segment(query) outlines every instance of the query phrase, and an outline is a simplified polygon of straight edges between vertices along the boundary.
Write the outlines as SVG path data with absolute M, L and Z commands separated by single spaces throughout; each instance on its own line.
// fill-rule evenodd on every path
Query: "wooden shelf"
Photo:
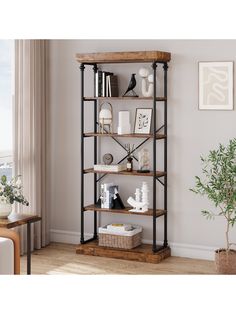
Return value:
M 152 209 L 148 209 L 148 211 L 143 213 L 130 212 L 128 211 L 132 208 L 130 207 L 128 207 L 124 209 L 115 209 L 99 208 L 92 204 L 93 205 L 89 205 L 84 208 L 85 211 L 94 211 L 110 213 L 114 214 L 115 213 L 133 215 L 151 216 L 153 215 L 153 211 Z M 166 211 L 165 210 L 157 209 L 156 212 L 156 217 L 159 217 L 165 215 Z
M 105 171 L 96 171 L 92 168 L 87 168 L 89 169 L 84 169 L 84 173 L 93 173 L 110 174 L 121 175 L 138 176 L 147 176 L 152 177 L 153 175 L 153 171 L 152 171 L 148 173 L 141 173 L 136 171 L 138 170 L 133 170 L 132 172 L 124 171 L 115 172 Z M 161 171 L 156 171 L 156 177 L 163 177 L 165 174 L 165 172 Z
M 123 249 L 107 247 L 99 246 L 98 241 L 94 240 L 85 244 L 81 244 L 77 246 L 76 251 L 77 254 L 87 255 L 121 259 L 125 260 L 129 260 L 142 262 L 153 263 L 158 263 L 162 261 L 162 260 L 171 256 L 171 251 L 169 247 L 165 248 L 157 245 L 158 252 L 154 253 L 152 251 L 152 245 L 148 244 L 143 244 L 133 249 L 127 250 L 129 249 Z
M 5 228 L 9 229 L 12 228 L 26 224 L 30 222 L 31 223 L 36 222 L 41 220 L 41 217 L 40 217 L 36 215 L 18 214 L 14 214 L 14 213 L 5 218 L 0 218 L 0 228 Z
M 89 133 L 84 133 L 84 137 L 116 137 L 133 138 L 153 138 L 153 134 L 134 134 L 136 133 L 128 134 L 124 134 L 120 135 L 116 133 L 99 133 L 87 132 Z M 164 139 L 166 136 L 163 134 L 156 134 L 156 138 L 157 140 L 162 139 Z
M 94 114 L 92 118 L 96 123 L 96 112 L 97 106 L 103 102 L 110 102 L 116 106 L 122 105 L 125 106 L 137 104 L 153 108 L 153 104 L 160 102 L 160 106 L 164 105 L 163 112 L 163 124 L 167 127 L 167 72 L 168 68 L 167 64 L 171 59 L 171 53 L 162 51 L 122 51 L 119 52 L 80 53 L 76 54 L 76 61 L 80 63 L 82 79 L 81 91 L 82 95 L 81 104 L 81 115 L 84 120 L 84 114 L 83 109 L 86 101 L 86 105 L 94 105 Z M 155 195 L 156 191 L 152 190 L 154 202 L 154 209 L 149 209 L 144 213 L 129 212 L 130 206 L 123 209 L 109 209 L 99 208 L 94 204 L 86 206 L 85 207 L 83 197 L 81 199 L 81 220 L 82 224 L 81 231 L 81 240 L 83 244 L 79 245 L 76 249 L 76 253 L 86 255 L 108 257 L 143 262 L 158 263 L 165 258 L 169 257 L 171 252 L 169 247 L 156 245 L 157 240 L 155 236 L 156 218 L 163 216 L 164 233 L 164 243 L 167 244 L 167 210 L 156 209 Z M 161 97 L 157 97 L 156 93 L 151 97 L 145 97 L 141 94 L 137 97 L 130 96 L 126 97 L 121 96 L 115 97 L 86 97 L 84 93 L 85 89 L 83 77 L 84 77 L 84 70 L 88 68 L 93 69 L 95 74 L 97 69 L 104 71 L 107 64 L 119 64 L 124 63 L 121 69 L 130 63 L 137 64 L 134 66 L 139 67 L 138 63 L 142 64 L 147 63 L 153 67 L 153 72 L 155 75 L 155 67 L 157 63 L 163 70 L 163 77 L 164 93 L 158 93 Z M 138 215 L 142 221 L 144 216 L 149 217 L 153 233 L 152 245 L 143 244 L 131 250 L 120 249 L 109 247 L 103 247 L 98 245 L 96 227 L 96 222 L 97 212 L 113 214 Z M 151 140 L 155 149 L 156 140 L 162 139 L 166 139 L 168 136 L 160 133 L 166 133 L 161 126 L 157 133 L 149 134 L 125 134 L 119 135 L 116 133 L 99 133 L 99 129 L 94 128 L 93 132 L 84 131 L 84 127 L 82 127 L 81 142 L 83 143 L 84 138 L 94 137 L 95 152 L 101 141 L 95 141 L 97 137 L 112 138 L 116 141 L 120 141 L 115 138 L 135 138 L 139 139 L 140 145 L 144 144 L 147 140 Z M 84 169 L 82 168 L 82 181 L 83 183 L 85 174 L 99 174 L 93 176 L 95 181 L 93 190 L 98 187 L 97 183 L 106 175 L 117 175 L 134 176 L 136 181 L 141 177 L 151 178 L 155 187 L 156 180 L 161 181 L 157 178 L 166 178 L 167 172 L 165 171 L 152 171 L 148 173 L 141 173 L 136 170 L 130 171 L 98 171 L 93 168 Z M 94 237 L 88 239 L 84 239 L 84 231 L 85 227 L 83 218 L 90 218 L 89 214 L 84 213 L 89 211 L 94 212 Z M 166 151 L 167 142 L 165 141 L 163 150 L 165 162 L 167 158 Z M 82 151 L 81 162 L 83 167 L 85 157 Z M 81 184 L 81 196 L 85 193 L 83 184 Z M 163 184 L 165 188 L 163 190 L 166 197 L 167 186 Z M 154 168 L 156 170 L 156 159 L 153 158 Z M 86 93 L 86 95 L 93 95 L 93 93 Z M 91 82 L 94 86 L 94 78 Z M 166 209 L 166 201 L 163 207 Z M 152 152 L 154 157 L 156 152 Z M 98 93 L 95 95 L 102 95 Z
M 169 52 L 157 51 L 136 51 L 134 52 L 111 52 L 89 53 L 77 53 L 76 56 L 76 60 L 81 63 L 94 64 L 94 63 L 98 64 L 102 64 L 102 63 L 106 64 L 123 63 L 136 63 L 159 62 L 169 62 L 171 59 L 171 55 Z
M 121 97 L 84 97 L 83 99 L 86 101 L 103 100 L 134 100 L 150 100 L 148 101 L 155 99 L 152 97 L 137 97 L 129 96 L 125 97 L 119 96 Z M 168 98 L 164 97 L 156 97 L 156 101 L 164 101 Z

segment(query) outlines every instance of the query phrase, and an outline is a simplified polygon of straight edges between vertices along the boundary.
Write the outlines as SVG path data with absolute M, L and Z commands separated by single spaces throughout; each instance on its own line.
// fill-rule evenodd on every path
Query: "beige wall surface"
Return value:
M 220 143 L 226 143 L 236 135 L 236 111 L 198 111 L 198 61 L 236 61 L 236 41 L 208 40 L 58 40 L 51 40 L 49 44 L 49 93 L 48 97 L 49 117 L 49 128 L 48 132 L 49 148 L 49 209 L 51 213 L 51 240 L 77 243 L 79 239 L 80 225 L 80 78 L 79 64 L 75 61 L 75 54 L 81 52 L 124 51 L 147 50 L 164 50 L 172 53 L 172 59 L 169 65 L 168 78 L 168 238 L 175 255 L 194 257 L 213 258 L 212 248 L 224 246 L 224 221 L 218 217 L 214 222 L 208 221 L 201 216 L 200 209 L 213 208 L 207 199 L 195 195 L 188 190 L 194 185 L 194 176 L 200 174 L 201 165 L 199 156 L 205 154 Z M 152 235 L 152 218 L 121 215 L 103 215 L 99 219 L 101 225 L 110 222 L 131 222 L 144 226 L 144 238 L 148 243 Z M 115 176 L 108 176 L 105 182 L 115 182 L 119 185 L 121 197 L 125 201 L 142 182 L 142 178 Z M 128 65 L 107 65 L 102 68 L 113 72 L 119 75 L 120 93 L 124 92 L 128 84 L 131 73 L 138 73 L 141 64 Z M 153 105 L 146 101 L 113 101 L 113 105 L 116 131 L 119 110 L 131 110 L 132 125 L 134 122 L 135 108 Z M 101 139 L 101 155 L 109 151 L 115 156 L 115 162 L 125 155 L 122 149 L 110 139 Z M 93 139 L 86 139 L 85 152 L 86 156 L 85 167 L 93 166 Z M 86 205 L 93 202 L 92 175 L 87 175 L 85 182 L 86 195 L 85 199 Z M 92 130 L 93 124 L 93 112 L 92 103 L 87 102 L 86 107 L 86 130 Z M 158 170 L 163 168 L 163 144 L 160 140 L 158 144 L 157 160 Z M 86 76 L 86 95 L 92 95 L 92 74 L 91 69 Z M 159 65 L 157 74 L 158 88 L 158 95 L 162 95 L 163 88 L 162 81 L 162 70 Z M 92 232 L 92 213 L 86 213 L 86 233 Z M 163 106 L 161 102 L 157 107 L 157 123 L 161 126 L 162 120 Z M 157 225 L 158 233 L 158 240 L 163 240 L 162 217 Z M 158 206 L 162 206 L 162 195 L 161 188 L 157 190 Z M 141 95 L 140 78 L 137 74 L 137 85 L 136 92 Z M 236 243 L 236 228 L 231 234 L 231 241 Z M 151 150 L 151 144 L 145 146 Z M 148 182 L 151 189 L 151 178 Z M 129 142 L 122 140 L 124 144 Z M 136 145 L 138 140 L 133 141 Z

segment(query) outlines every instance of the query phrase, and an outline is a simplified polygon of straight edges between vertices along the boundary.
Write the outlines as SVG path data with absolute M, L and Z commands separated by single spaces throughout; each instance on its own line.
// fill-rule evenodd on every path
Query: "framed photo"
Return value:
M 150 133 L 151 128 L 152 114 L 152 109 L 150 108 L 137 108 L 136 111 L 135 120 L 134 133 L 139 134 L 143 134 L 143 133 L 147 134 Z
M 199 62 L 199 110 L 233 110 L 233 62 Z

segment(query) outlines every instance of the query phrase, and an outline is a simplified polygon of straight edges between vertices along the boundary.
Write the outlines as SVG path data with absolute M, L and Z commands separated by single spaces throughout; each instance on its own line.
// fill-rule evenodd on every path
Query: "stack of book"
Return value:
M 118 192 L 118 186 L 113 183 L 105 183 L 101 185 L 101 208 L 110 208 L 110 209 L 114 207 L 114 200 L 115 196 Z
M 99 234 L 109 234 L 125 236 L 133 236 L 138 233 L 140 233 L 142 232 L 142 228 L 141 226 L 133 225 L 125 225 L 124 223 L 124 226 L 131 226 L 130 227 L 128 230 L 125 230 L 125 227 L 124 228 L 124 229 L 115 228 L 111 228 L 111 225 L 107 225 L 102 227 L 99 227 Z M 113 223 L 112 225 L 114 225 Z
M 101 208 L 112 209 L 124 209 L 125 207 L 119 195 L 118 190 L 118 186 L 113 183 L 105 183 L 101 185 L 101 189 L 100 204 Z
M 95 76 L 95 97 L 118 97 L 118 81 L 117 76 L 110 72 L 104 71 L 102 71 L 98 70 Z
M 121 232 L 128 231 L 132 230 L 132 225 L 128 224 L 118 223 L 115 223 L 107 225 L 107 230 L 110 231 L 114 231 L 118 232 L 117 231 Z

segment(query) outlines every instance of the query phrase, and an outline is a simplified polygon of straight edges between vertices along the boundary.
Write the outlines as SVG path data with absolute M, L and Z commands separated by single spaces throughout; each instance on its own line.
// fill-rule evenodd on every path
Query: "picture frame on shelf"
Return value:
M 134 133 L 137 134 L 150 134 L 151 128 L 152 119 L 152 115 L 153 111 L 152 108 L 136 108 L 135 120 L 134 129 Z
M 233 84 L 234 86 L 233 77 L 233 61 L 221 62 L 215 62 L 199 62 L 199 99 L 199 110 L 233 110 Z

